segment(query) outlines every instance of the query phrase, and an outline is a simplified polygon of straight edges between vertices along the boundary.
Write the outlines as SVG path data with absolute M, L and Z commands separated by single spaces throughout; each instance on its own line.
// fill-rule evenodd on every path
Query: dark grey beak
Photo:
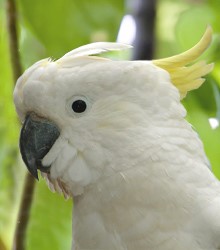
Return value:
M 57 126 L 51 122 L 45 119 L 40 118 L 33 114 L 28 114 L 21 130 L 20 139 L 20 150 L 22 158 L 28 169 L 31 174 L 38 180 L 38 175 L 37 168 L 43 172 L 50 172 L 50 166 L 42 166 L 42 160 L 49 151 L 59 136 L 60 132 Z

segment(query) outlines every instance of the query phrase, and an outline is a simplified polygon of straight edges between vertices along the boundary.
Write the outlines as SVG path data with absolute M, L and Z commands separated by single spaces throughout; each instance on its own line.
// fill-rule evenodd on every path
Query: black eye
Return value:
M 85 111 L 87 107 L 87 105 L 85 101 L 83 100 L 77 100 L 73 102 L 72 105 L 72 110 L 76 113 L 81 113 Z

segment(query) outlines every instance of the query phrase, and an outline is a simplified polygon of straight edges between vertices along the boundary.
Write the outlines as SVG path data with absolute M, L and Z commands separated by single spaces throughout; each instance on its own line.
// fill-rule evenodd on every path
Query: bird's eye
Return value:
M 87 97 L 83 96 L 72 96 L 72 97 L 68 99 L 66 105 L 66 109 L 69 115 L 70 115 L 75 118 L 79 117 L 83 115 L 87 112 L 91 105 L 91 104 Z
M 87 106 L 86 102 L 83 100 L 80 99 L 78 100 L 73 101 L 72 106 L 72 110 L 76 113 L 82 113 L 86 110 Z

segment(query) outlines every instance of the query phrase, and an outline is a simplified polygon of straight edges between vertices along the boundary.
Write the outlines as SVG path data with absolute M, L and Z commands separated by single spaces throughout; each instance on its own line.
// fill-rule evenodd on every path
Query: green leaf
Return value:
M 195 96 L 189 94 L 186 101 L 185 102 L 185 106 L 187 110 L 188 113 L 187 118 L 189 122 L 193 125 L 195 129 L 198 133 L 202 140 L 204 145 L 205 151 L 210 162 L 211 163 L 212 169 L 216 176 L 220 179 L 220 170 L 219 166 L 220 158 L 219 150 L 215 150 L 220 148 L 220 126 L 216 129 L 212 129 L 209 123 L 209 119 L 210 117 L 207 112 L 205 112 L 197 98 L 193 97 Z
M 208 5 L 212 10 L 214 14 L 215 18 L 214 22 L 212 24 L 215 29 L 215 31 L 219 33 L 220 31 L 220 24 L 219 26 L 220 21 L 219 8 L 219 1 L 213 0 L 207 0 L 207 3 Z
M 199 41 L 207 26 L 207 25 L 211 25 L 213 24 L 215 20 L 215 16 L 212 10 L 209 6 L 205 5 L 198 5 L 200 6 L 195 6 L 190 8 L 182 13 L 176 25 L 176 34 L 177 40 L 181 46 L 184 51 L 190 48 L 194 45 Z
M 30 220 L 27 235 L 27 250 L 47 250 L 51 249 L 55 250 L 66 249 L 70 249 L 71 247 L 72 235 L 71 231 L 72 225 L 72 200 L 65 201 L 63 197 L 60 195 L 52 193 L 51 192 L 46 185 L 44 180 L 41 179 L 39 183 L 37 183 L 35 196 L 30 216 Z
M 156 45 L 156 49 L 154 55 L 155 58 L 159 58 L 168 57 L 174 55 L 180 51 L 179 45 L 175 36 L 175 28 L 176 24 L 179 19 L 179 17 L 183 11 L 190 8 L 189 4 L 185 1 L 181 1 L 177 0 L 173 1 L 169 0 L 160 0 L 158 1 L 157 10 L 157 19 L 156 40 L 157 38 Z
M 23 20 L 24 20 L 24 26 L 32 31 L 33 33 L 45 47 L 47 52 L 47 56 L 60 57 L 66 52 L 84 44 L 99 40 L 106 40 L 115 41 L 121 19 L 124 11 L 124 1 L 120 0 L 96 0 L 92 1 L 84 0 L 46 0 L 48 1 L 40 0 L 37 1 L 21 0 L 19 2 Z
M 213 86 L 211 82 L 211 77 L 207 77 L 206 81 L 203 83 L 201 87 L 189 93 L 187 98 L 183 101 L 186 102 L 191 101 L 191 99 L 195 99 L 196 105 L 199 105 L 201 109 L 204 113 L 205 112 L 208 117 L 216 117 L 216 101 L 213 90 Z

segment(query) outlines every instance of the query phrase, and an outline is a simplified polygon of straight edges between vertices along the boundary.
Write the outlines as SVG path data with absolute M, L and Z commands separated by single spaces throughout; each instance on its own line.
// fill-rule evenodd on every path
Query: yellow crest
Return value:
M 185 97 L 188 91 L 200 87 L 205 80 L 202 76 L 204 76 L 210 72 L 213 68 L 214 64 L 208 64 L 204 61 L 199 61 L 193 64 L 193 63 L 209 46 L 211 42 L 212 38 L 212 27 L 208 26 L 203 36 L 199 42 L 195 46 L 183 53 L 167 58 L 152 61 L 155 65 L 168 71 L 170 75 L 172 83 L 177 87 L 180 93 L 181 99 Z

